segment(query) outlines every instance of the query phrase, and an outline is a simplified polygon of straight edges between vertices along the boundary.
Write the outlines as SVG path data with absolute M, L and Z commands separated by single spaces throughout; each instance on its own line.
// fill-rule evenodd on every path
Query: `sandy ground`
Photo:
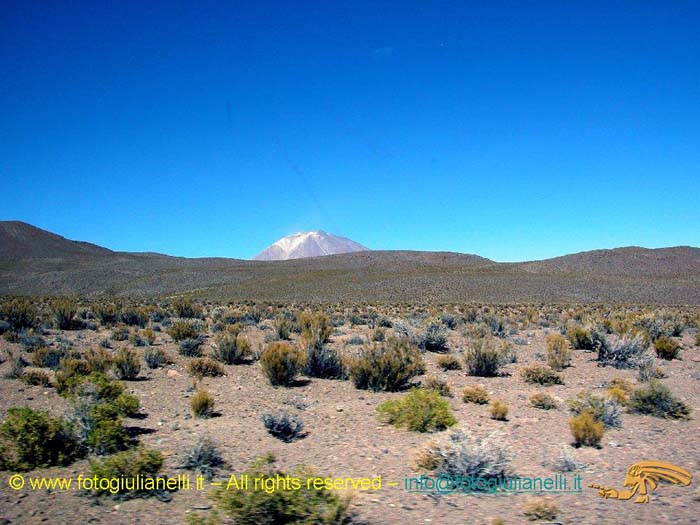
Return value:
M 177 475 L 187 449 L 201 436 L 209 436 L 219 448 L 229 465 L 219 473 L 218 480 L 245 469 L 254 459 L 267 452 L 274 453 L 283 471 L 300 464 L 311 465 L 322 475 L 360 477 L 381 475 L 385 481 L 400 482 L 399 487 L 384 487 L 381 491 L 355 493 L 353 506 L 360 519 L 374 524 L 415 523 L 454 524 L 489 524 L 497 517 L 509 524 L 525 523 L 522 506 L 532 495 L 451 495 L 438 498 L 403 491 L 403 478 L 419 475 L 412 465 L 413 454 L 431 435 L 396 429 L 377 420 L 374 409 L 384 400 L 401 395 L 356 390 L 350 381 L 313 380 L 302 386 L 275 389 L 266 382 L 257 363 L 226 367 L 226 377 L 204 379 L 204 386 L 214 395 L 219 416 L 204 420 L 190 417 L 189 405 L 193 382 L 184 370 L 188 359 L 179 355 L 170 337 L 161 332 L 155 344 L 169 353 L 175 364 L 156 370 L 142 369 L 139 380 L 126 383 L 128 390 L 140 398 L 145 419 L 128 419 L 129 426 L 142 427 L 141 442 L 166 454 L 166 474 Z M 597 367 L 594 354 L 576 350 L 572 366 L 562 372 L 565 384 L 543 389 L 561 400 L 559 410 L 543 411 L 530 406 L 528 396 L 538 389 L 525 383 L 516 371 L 527 364 L 541 363 L 545 332 L 540 328 L 517 333 L 529 343 L 515 346 L 519 361 L 504 367 L 504 376 L 490 379 L 469 377 L 464 371 L 441 372 L 435 365 L 435 354 L 424 354 L 428 371 L 446 380 L 455 395 L 449 401 L 459 425 L 483 437 L 497 430 L 515 454 L 514 469 L 519 476 L 546 476 L 555 474 L 550 465 L 563 449 L 586 466 L 581 470 L 583 493 L 549 496 L 561 509 L 557 521 L 566 524 L 663 523 L 679 525 L 697 523 L 700 509 L 700 420 L 677 422 L 623 412 L 622 428 L 605 431 L 602 449 L 572 447 L 565 401 L 584 388 L 602 394 L 604 382 L 619 376 L 635 381 L 636 372 Z M 10 473 L 0 473 L 0 523 L 26 524 L 45 523 L 163 524 L 184 523 L 187 512 L 211 508 L 206 491 L 179 491 L 167 503 L 152 498 L 117 502 L 107 498 L 96 501 L 74 492 L 12 491 L 7 484 Z M 665 460 L 682 466 L 695 475 L 689 488 L 662 484 L 652 493 L 650 504 L 601 499 L 587 484 L 594 483 L 621 488 L 628 466 L 645 459 Z M 663 381 L 696 411 L 700 408 L 700 351 L 688 333 L 683 339 L 682 360 L 662 363 L 668 377 Z M 68 403 L 50 388 L 27 386 L 20 381 L 2 378 L 0 382 L 0 412 L 3 417 L 10 406 L 28 406 L 57 414 L 69 412 Z M 309 436 L 288 445 L 270 436 L 261 423 L 261 414 L 282 408 L 301 417 Z M 493 397 L 505 401 L 510 409 L 506 423 L 489 418 L 488 407 L 462 403 L 460 392 L 467 385 L 483 384 Z M 110 334 L 107 328 L 61 333 L 81 349 L 88 349 Z M 35 470 L 30 476 L 74 476 L 87 471 L 87 459 L 67 467 Z M 342 326 L 331 344 L 347 352 L 344 341 L 354 333 L 368 338 L 369 328 Z M 245 329 L 254 349 L 260 348 L 265 332 L 253 326 Z M 454 352 L 465 348 L 465 341 L 458 331 L 450 332 L 450 347 Z M 0 349 L 20 348 L 0 340 Z M 48 340 L 60 332 L 49 329 Z M 121 341 L 113 345 L 115 349 L 129 344 Z M 8 363 L 0 367 L 3 377 Z

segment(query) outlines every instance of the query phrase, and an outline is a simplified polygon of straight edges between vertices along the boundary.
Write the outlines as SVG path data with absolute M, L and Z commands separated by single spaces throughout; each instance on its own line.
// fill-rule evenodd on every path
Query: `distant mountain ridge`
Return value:
M 631 247 L 583 252 L 544 260 L 519 263 L 500 263 L 474 255 L 448 252 L 396 251 L 375 250 L 278 261 L 255 261 L 221 258 L 184 258 L 152 253 L 115 252 L 93 244 L 70 240 L 21 222 L 0 222 L 0 295 L 47 295 L 78 294 L 90 296 L 110 295 L 151 297 L 191 291 L 205 298 L 286 301 L 486 302 L 613 302 L 700 305 L 700 248 L 686 246 L 654 249 Z
M 306 232 L 300 232 L 282 238 L 277 241 L 254 257 L 253 260 L 264 261 L 285 260 L 332 255 L 362 251 L 369 251 L 366 247 L 350 239 L 329 234 L 321 230 Z

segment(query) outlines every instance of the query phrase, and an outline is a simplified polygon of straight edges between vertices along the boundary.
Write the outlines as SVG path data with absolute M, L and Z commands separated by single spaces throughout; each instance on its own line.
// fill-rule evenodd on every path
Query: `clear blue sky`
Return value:
M 543 258 L 587 249 L 633 245 L 647 246 L 700 245 L 700 3 L 679 1 L 401 2 L 33 2 L 4 0 L 0 14 L 0 220 L 22 220 L 72 238 L 130 251 L 157 251 L 176 255 L 250 257 L 283 235 L 316 228 L 347 236 L 373 249 L 447 250 L 474 253 L 502 261 Z

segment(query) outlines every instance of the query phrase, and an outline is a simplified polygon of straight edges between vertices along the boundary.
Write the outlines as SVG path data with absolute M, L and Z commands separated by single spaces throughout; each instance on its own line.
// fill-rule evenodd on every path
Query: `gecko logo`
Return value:
M 634 503 L 648 503 L 650 499 L 648 493 L 656 488 L 660 480 L 676 485 L 688 486 L 691 482 L 692 476 L 687 470 L 670 463 L 659 461 L 643 461 L 632 465 L 628 470 L 623 485 L 630 490 L 619 490 L 590 483 L 589 488 L 597 489 L 600 496 L 606 499 L 628 500 L 637 495 Z

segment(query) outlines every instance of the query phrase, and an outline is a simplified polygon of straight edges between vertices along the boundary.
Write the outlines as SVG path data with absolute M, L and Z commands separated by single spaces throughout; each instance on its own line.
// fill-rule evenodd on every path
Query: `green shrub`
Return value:
M 89 474 L 100 479 L 123 479 L 130 480 L 140 478 L 158 478 L 163 464 L 163 456 L 159 451 L 141 448 L 116 453 L 99 461 L 90 461 Z M 97 495 L 109 495 L 116 499 L 128 499 L 138 497 L 161 495 L 165 492 L 163 482 L 160 488 L 149 489 L 145 488 L 145 484 L 129 483 L 129 487 L 121 486 L 97 488 L 91 492 Z
M 32 302 L 25 298 L 16 298 L 4 303 L 0 311 L 15 333 L 23 329 L 32 327 L 36 324 L 37 318 L 37 311 Z
M 596 420 L 590 412 L 584 412 L 570 419 L 569 424 L 574 440 L 575 447 L 586 446 L 600 448 L 600 444 L 604 431 L 604 424 Z
M 195 417 L 204 418 L 208 418 L 213 415 L 215 402 L 213 397 L 206 390 L 198 390 L 191 399 L 191 408 Z
M 75 328 L 76 325 L 75 318 L 78 309 L 75 301 L 68 298 L 60 298 L 51 302 L 50 306 L 54 319 L 56 327 L 62 330 L 69 330 Z
M 304 312 L 299 315 L 297 320 L 301 330 L 302 343 L 306 348 L 310 347 L 321 348 L 330 341 L 330 337 L 333 331 L 333 327 L 328 316 L 322 313 L 314 313 Z
M 300 467 L 289 475 L 273 468 L 274 458 L 268 456 L 259 460 L 246 472 L 248 479 L 261 479 L 259 487 L 247 490 L 226 490 L 225 486 L 216 490 L 213 496 L 219 509 L 238 525 L 308 524 L 321 525 L 344 525 L 351 522 L 352 515 L 349 511 L 349 499 L 343 499 L 334 491 L 314 487 L 314 481 L 322 478 L 307 468 Z M 284 486 L 277 490 L 266 490 L 262 488 L 280 479 L 289 478 L 299 479 L 300 489 Z
M 462 370 L 462 365 L 459 359 L 453 355 L 449 354 L 447 355 L 439 355 L 436 359 L 436 363 L 438 367 L 445 371 L 456 370 Z
M 405 427 L 409 430 L 419 432 L 425 432 L 445 429 L 455 424 L 456 420 L 453 416 L 448 402 L 436 392 L 416 388 L 398 399 L 386 401 L 378 406 L 377 411 L 380 419 L 397 427 Z
M 117 377 L 122 380 L 132 380 L 137 378 L 141 368 L 140 359 L 138 353 L 133 350 L 124 348 L 119 350 L 113 360 L 113 368 Z
M 654 343 L 654 347 L 657 357 L 668 360 L 677 359 L 681 349 L 681 345 L 672 338 L 664 336 L 659 336 Z
M 690 419 L 691 408 L 678 399 L 674 397 L 669 388 L 656 380 L 652 380 L 645 385 L 634 390 L 630 398 L 628 405 L 630 412 L 671 419 Z
M 546 336 L 546 355 L 547 363 L 553 370 L 561 370 L 570 365 L 572 357 L 572 352 L 569 348 L 568 343 L 565 337 L 559 334 L 551 333 Z
M 544 386 L 547 386 L 563 384 L 561 377 L 557 372 L 548 367 L 538 366 L 534 366 L 524 367 L 526 368 L 521 369 L 521 373 L 524 379 L 527 383 L 536 384 Z
M 359 356 L 349 361 L 349 374 L 357 389 L 366 389 L 374 391 L 398 391 L 407 388 L 410 384 L 411 379 L 423 373 L 425 369 L 420 351 L 413 345 L 405 339 L 389 338 L 384 345 L 374 344 L 362 350 Z
M 46 467 L 58 465 L 64 466 L 69 464 L 81 454 L 81 448 L 70 424 L 59 418 L 55 418 L 43 411 L 36 411 L 29 408 L 21 408 L 13 407 L 8 409 L 7 416 L 0 428 L 0 470 L 23 471 L 28 471 L 38 467 Z
M 208 377 L 218 377 L 223 376 L 225 372 L 223 366 L 215 360 L 205 357 L 200 358 L 196 358 L 190 361 L 187 366 L 187 370 L 190 375 L 197 378 Z
M 537 392 L 530 396 L 529 400 L 532 405 L 536 408 L 547 410 L 555 409 L 557 408 L 557 404 L 554 398 L 548 394 L 544 392 Z
M 244 363 L 250 354 L 250 345 L 244 336 L 226 332 L 217 336 L 212 346 L 212 356 L 219 361 L 231 365 Z
M 194 323 L 185 321 L 175 321 L 167 331 L 174 341 L 179 342 L 186 339 L 197 339 L 199 336 L 199 332 Z
M 305 354 L 300 350 L 284 342 L 272 342 L 261 352 L 260 363 L 264 374 L 273 386 L 288 386 L 292 385 L 296 377 L 302 370 L 305 364 Z
M 505 363 L 505 357 L 504 353 L 497 345 L 496 341 L 489 337 L 475 339 L 471 341 L 470 346 L 465 353 L 464 357 L 469 375 L 481 377 L 494 377 L 498 375 L 499 368 Z

